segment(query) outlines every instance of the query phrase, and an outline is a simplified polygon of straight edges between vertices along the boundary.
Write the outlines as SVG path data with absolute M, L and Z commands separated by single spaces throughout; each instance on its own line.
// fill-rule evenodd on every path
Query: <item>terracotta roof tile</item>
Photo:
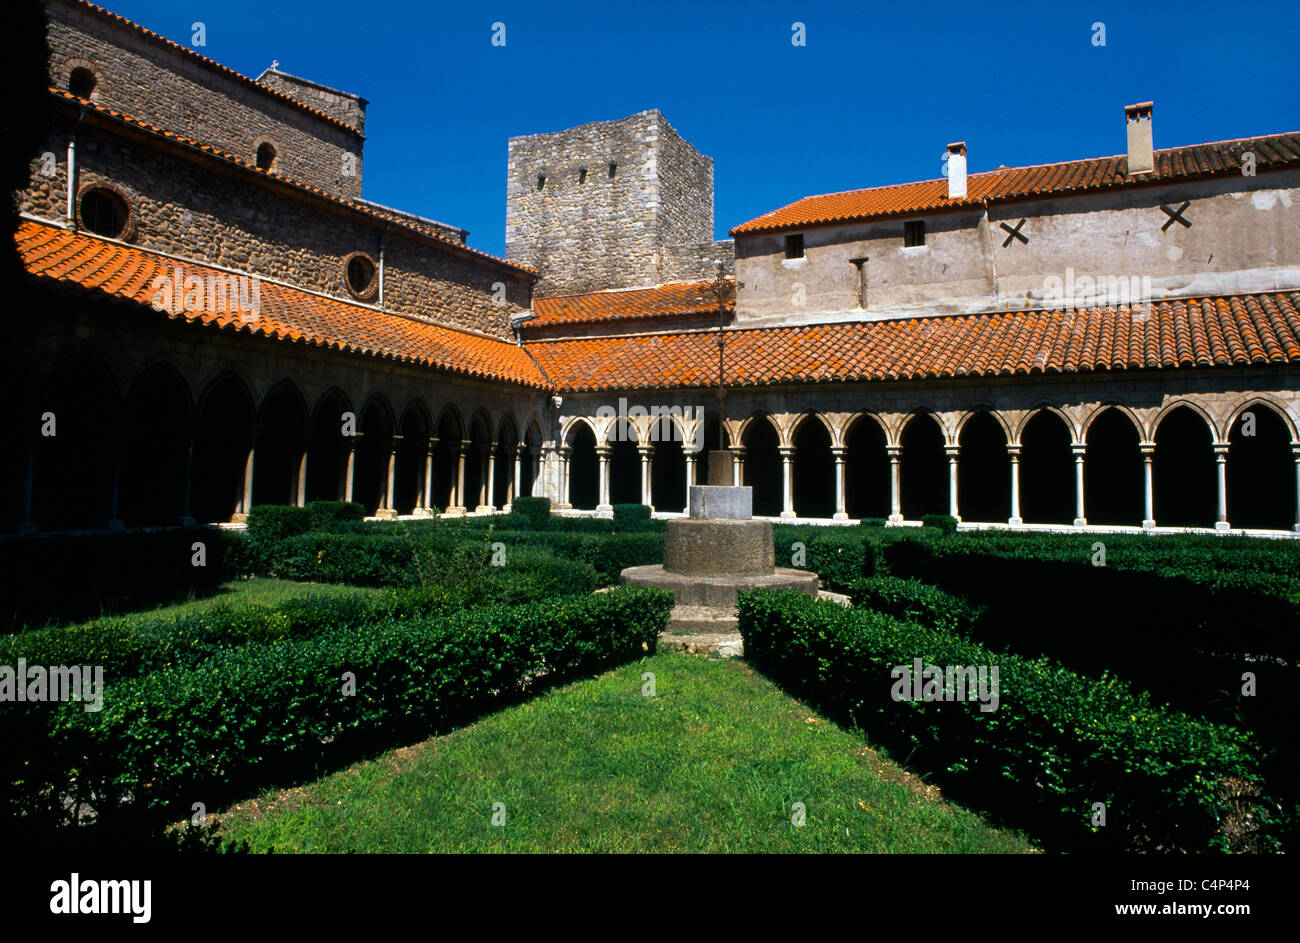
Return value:
M 236 304 L 223 309 L 167 311 L 171 318 L 254 334 L 426 365 L 473 376 L 540 387 L 550 385 L 524 349 L 510 342 L 326 297 L 278 283 L 262 281 L 259 286 L 259 310 L 256 319 L 246 320 Z M 197 263 L 179 262 L 163 255 L 24 219 L 19 225 L 14 240 L 28 273 L 151 306 L 157 276 L 174 276 L 175 269 L 204 278 L 230 273 Z
M 956 316 L 726 331 L 727 382 L 740 386 L 804 382 L 891 380 L 1012 375 L 1068 374 L 1098 370 L 1161 369 L 1300 362 L 1300 290 L 1256 294 L 1155 301 L 1144 319 L 1126 307 L 1002 312 Z M 580 391 L 715 385 L 717 378 L 716 333 L 699 332 L 535 341 L 525 346 L 558 388 Z
M 967 176 L 967 198 L 948 200 L 946 178 L 806 197 L 732 228 L 733 236 L 907 214 L 915 214 L 998 201 L 1172 181 L 1198 176 L 1240 173 L 1242 153 L 1252 151 L 1256 156 L 1256 169 L 1263 170 L 1300 165 L 1300 132 L 1203 144 L 1154 151 L 1155 172 L 1129 177 L 1125 155 L 1017 168 L 1005 168 Z
M 534 318 L 525 323 L 528 328 L 564 324 L 594 323 L 646 318 L 648 319 L 714 313 L 718 308 L 712 280 L 659 285 L 647 288 L 612 290 L 560 297 L 536 299 L 533 304 Z M 734 310 L 734 296 L 725 302 L 726 311 Z

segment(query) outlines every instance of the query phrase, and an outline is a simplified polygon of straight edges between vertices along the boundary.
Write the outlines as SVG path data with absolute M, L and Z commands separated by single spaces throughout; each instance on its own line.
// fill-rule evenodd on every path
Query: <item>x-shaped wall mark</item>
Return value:
M 1162 232 L 1167 231 L 1170 226 L 1176 221 L 1186 228 L 1191 228 L 1191 223 L 1182 216 L 1183 212 L 1190 206 L 1190 201 L 1186 201 L 1177 210 L 1173 210 L 1167 205 L 1161 204 L 1160 208 L 1169 218 L 1161 228 Z
M 1020 231 L 1028 219 L 1022 218 L 1013 229 L 1007 222 L 1000 222 L 1000 227 L 1009 234 L 1002 245 L 1004 248 L 1009 246 L 1013 239 L 1019 239 L 1022 243 L 1027 244 L 1029 240 Z

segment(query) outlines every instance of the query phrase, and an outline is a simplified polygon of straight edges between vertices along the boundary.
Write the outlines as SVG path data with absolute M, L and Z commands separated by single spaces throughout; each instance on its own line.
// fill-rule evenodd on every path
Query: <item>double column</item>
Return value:
M 652 462 L 654 451 L 654 445 L 638 445 L 638 452 L 640 459 L 641 483 L 641 504 L 653 507 L 652 482 Z
M 796 449 L 792 446 L 780 446 L 779 451 L 782 459 L 783 473 L 783 509 L 780 513 L 781 518 L 791 518 L 795 517 L 793 501 L 793 460 Z
M 599 499 L 596 511 L 601 512 L 612 512 L 612 506 L 610 502 L 610 479 L 611 457 L 612 451 L 609 445 L 605 444 L 597 447 L 596 452 L 599 464 Z M 566 499 L 567 497 L 567 474 L 566 476 Z

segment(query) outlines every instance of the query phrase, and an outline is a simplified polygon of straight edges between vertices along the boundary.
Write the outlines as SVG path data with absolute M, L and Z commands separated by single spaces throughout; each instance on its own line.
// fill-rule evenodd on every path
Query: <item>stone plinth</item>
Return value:
M 689 519 L 732 520 L 748 520 L 752 518 L 752 488 L 748 486 L 737 487 L 733 486 L 695 485 L 690 487 L 689 502 Z
M 771 573 L 775 565 L 772 522 L 763 520 L 717 520 L 671 519 L 666 523 L 663 569 L 670 572 L 695 576 L 748 575 Z
M 674 573 L 658 565 L 625 568 L 621 574 L 621 582 L 625 584 L 663 588 L 673 592 L 679 605 L 734 611 L 738 591 L 758 588 L 789 589 L 816 596 L 818 591 L 818 575 L 808 571 L 784 568 L 777 568 L 761 574 L 705 576 Z
M 727 450 L 713 450 L 708 453 L 708 486 L 734 486 L 734 470 L 735 454 Z

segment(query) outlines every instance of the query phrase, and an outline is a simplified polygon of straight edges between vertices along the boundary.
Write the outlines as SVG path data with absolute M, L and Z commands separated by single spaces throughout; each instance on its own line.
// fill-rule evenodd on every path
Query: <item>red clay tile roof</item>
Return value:
M 727 331 L 726 364 L 728 383 L 741 385 L 1081 373 L 1102 370 L 1154 369 L 1300 363 L 1300 290 L 1154 302 L 1148 319 L 1135 321 L 1128 308 L 1006 312 L 945 317 Z M 536 341 L 526 347 L 556 386 L 573 391 L 714 385 L 717 378 L 716 334 L 704 332 Z
M 288 185 L 298 190 L 307 192 L 364 215 L 422 234 L 454 248 L 458 251 L 489 261 L 498 266 L 536 275 L 537 270 L 521 263 L 514 263 L 472 248 L 430 227 L 419 226 L 396 214 L 357 200 L 347 199 L 280 173 L 261 168 L 235 155 L 187 138 L 139 119 L 79 97 L 56 87 L 49 87 L 51 94 L 66 103 L 75 103 L 109 120 L 163 139 L 187 149 L 201 152 L 249 171 Z
M 259 284 L 259 311 L 256 319 L 245 321 L 236 304 L 226 310 L 168 311 L 168 317 L 230 330 L 426 365 L 473 376 L 540 387 L 549 385 L 526 351 L 513 343 L 325 297 L 265 280 Z M 229 273 L 196 263 L 179 262 L 162 255 L 23 219 L 14 237 L 21 259 L 29 273 L 148 306 L 154 300 L 157 276 L 174 276 L 175 269 L 205 278 Z
M 524 324 L 529 327 L 559 324 L 577 324 L 715 313 L 718 309 L 712 280 L 707 280 L 626 290 L 615 290 L 533 300 L 534 318 Z M 734 295 L 725 302 L 726 311 L 734 310 Z
M 97 5 L 81 0 L 68 0 L 74 5 L 93 12 L 105 19 L 127 27 L 157 44 L 202 63 L 213 70 L 247 86 L 254 88 L 270 97 L 291 105 L 320 119 L 358 136 L 362 136 L 360 131 L 347 123 L 277 90 L 271 88 L 222 64 L 200 54 L 188 47 L 175 42 L 132 21 Z
M 1300 165 L 1300 133 L 1289 133 L 1154 151 L 1155 172 L 1128 177 L 1126 155 L 1017 168 L 1008 168 L 969 175 L 966 199 L 948 200 L 946 178 L 807 197 L 732 228 L 733 236 L 907 214 L 914 214 L 997 201 L 1107 189 L 1122 186 L 1176 181 L 1191 178 L 1241 173 L 1243 152 L 1255 153 L 1257 171 Z

